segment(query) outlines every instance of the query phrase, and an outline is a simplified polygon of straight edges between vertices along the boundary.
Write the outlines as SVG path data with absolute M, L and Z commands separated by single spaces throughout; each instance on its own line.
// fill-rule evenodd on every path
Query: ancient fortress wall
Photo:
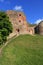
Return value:
M 6 12 L 7 16 L 8 14 L 9 19 L 11 22 L 13 26 L 13 32 L 17 33 L 18 34 L 34 34 L 34 28 L 33 27 L 29 27 L 26 20 L 26 17 L 23 12 L 21 12 L 9 10 L 9 11 Z
M 35 28 L 35 32 L 38 34 L 43 35 L 43 21 L 41 21 Z

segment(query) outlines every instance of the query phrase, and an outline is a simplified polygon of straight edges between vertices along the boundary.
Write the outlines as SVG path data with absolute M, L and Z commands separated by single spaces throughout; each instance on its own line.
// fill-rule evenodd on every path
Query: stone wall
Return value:
M 43 35 L 43 21 L 42 21 L 37 25 L 36 25 L 35 29 L 35 33 L 38 34 Z
M 32 26 L 31 28 L 29 27 L 28 26 L 26 19 L 26 17 L 23 12 L 21 12 L 9 10 L 9 11 L 6 12 L 7 16 L 8 14 L 9 19 L 11 22 L 13 26 L 13 32 L 17 33 L 18 34 L 34 34 L 34 28 Z

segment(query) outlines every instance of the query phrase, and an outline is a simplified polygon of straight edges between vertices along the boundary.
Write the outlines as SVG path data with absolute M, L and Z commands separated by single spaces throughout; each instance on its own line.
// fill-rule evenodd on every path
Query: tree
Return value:
M 0 46 L 3 42 L 2 36 L 0 31 Z
M 12 34 L 12 28 L 13 30 L 12 26 L 11 21 L 10 23 L 9 18 L 5 12 L 0 12 L 0 44 L 4 43 L 7 39 L 7 37 L 11 32 Z
M 8 30 L 5 28 L 4 27 L 1 31 L 1 34 L 4 36 L 8 36 Z

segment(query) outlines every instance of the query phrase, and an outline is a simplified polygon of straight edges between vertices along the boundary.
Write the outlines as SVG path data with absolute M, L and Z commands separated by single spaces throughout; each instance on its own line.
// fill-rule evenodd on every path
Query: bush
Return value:
M 9 17 L 4 13 L 6 12 L 0 12 L 0 44 L 2 44 L 6 42 L 7 41 L 7 37 L 11 32 L 12 34 L 12 28 L 13 30 L 11 22 L 9 21 Z
M 2 39 L 4 44 L 7 40 L 7 36 L 3 36 Z
M 0 45 L 3 44 L 3 41 L 1 33 L 0 34 Z
M 1 31 L 1 34 L 4 36 L 8 36 L 8 30 L 5 28 L 4 27 Z

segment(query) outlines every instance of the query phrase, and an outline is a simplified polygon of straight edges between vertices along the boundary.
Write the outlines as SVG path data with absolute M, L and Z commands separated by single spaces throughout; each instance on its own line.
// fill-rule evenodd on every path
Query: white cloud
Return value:
M 43 22 L 43 19 L 40 19 L 36 21 L 35 24 L 39 24 L 42 20 Z
M 19 11 L 23 11 L 23 10 L 22 6 L 20 6 L 16 5 L 13 9 Z
M 4 0 L 0 0 L 0 2 L 4 2 Z

